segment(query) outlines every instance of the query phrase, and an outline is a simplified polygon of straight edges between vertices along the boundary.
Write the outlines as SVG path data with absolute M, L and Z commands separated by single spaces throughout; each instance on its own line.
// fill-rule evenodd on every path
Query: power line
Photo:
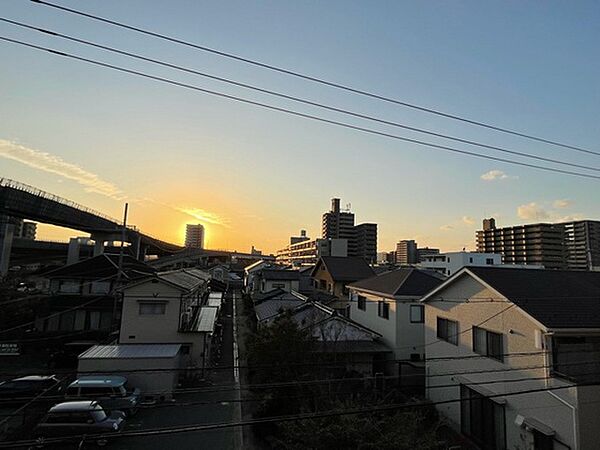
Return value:
M 600 156 L 600 152 L 590 150 L 580 147 L 512 130 L 502 127 L 470 119 L 431 108 L 425 107 L 355 88 L 335 82 L 312 76 L 230 53 L 204 46 L 166 35 L 99 16 L 41 0 L 31 0 L 32 2 L 74 14 L 147 35 L 207 52 L 270 70 L 360 95 L 424 112 L 459 121 L 473 125 L 535 141 L 585 153 Z
M 316 102 L 248 84 L 210 74 L 152 58 L 114 48 L 53 31 L 37 27 L 13 20 L 0 17 L 0 21 L 46 34 L 125 56 L 185 72 L 190 73 L 214 80 L 278 97 L 354 117 L 404 129 L 411 131 L 466 144 L 532 159 L 593 171 L 600 171 L 600 168 L 540 156 L 462 138 L 406 125 L 353 111 Z
M 372 135 L 376 135 L 432 148 L 448 152 L 515 165 L 551 172 L 598 180 L 600 180 L 599 176 L 522 162 L 464 150 L 401 136 L 355 125 L 293 110 L 211 90 L 165 78 L 126 68 L 71 54 L 9 38 L 0 36 L 0 40 L 48 52 L 52 54 L 76 60 L 157 81 L 243 103 L 287 114 L 362 132 Z
M 141 430 L 89 435 L 83 435 L 45 439 L 43 444 L 66 442 L 76 439 L 94 439 L 101 438 L 106 439 L 122 437 L 149 436 L 176 434 L 190 432 L 196 432 L 266 423 L 283 422 L 359 414 L 365 414 L 414 408 L 428 407 L 465 401 L 465 399 L 459 398 L 433 402 L 422 402 L 394 404 L 362 408 L 332 410 L 314 413 L 295 414 L 233 422 L 228 422 L 200 425 L 188 425 L 159 428 L 152 428 Z M 483 395 L 485 399 L 503 398 L 521 395 L 587 386 L 599 386 L 600 383 L 582 383 L 575 385 L 549 387 L 497 394 Z M 23 440 L 19 441 L 12 441 L 0 442 L 0 448 L 39 444 L 37 440 Z M 460 386 L 459 382 L 454 386 Z

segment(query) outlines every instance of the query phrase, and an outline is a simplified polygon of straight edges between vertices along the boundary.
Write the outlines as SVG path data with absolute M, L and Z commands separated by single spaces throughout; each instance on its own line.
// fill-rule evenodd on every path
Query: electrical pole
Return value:
M 118 271 L 114 289 L 113 298 L 112 325 L 112 331 L 116 331 L 115 330 L 117 323 L 116 317 L 117 305 L 117 298 L 119 294 L 117 290 L 120 285 L 122 277 L 123 269 L 123 261 L 124 245 L 127 223 L 128 207 L 128 203 L 125 203 L 123 221 L 121 229 L 121 236 L 120 249 L 118 261 Z

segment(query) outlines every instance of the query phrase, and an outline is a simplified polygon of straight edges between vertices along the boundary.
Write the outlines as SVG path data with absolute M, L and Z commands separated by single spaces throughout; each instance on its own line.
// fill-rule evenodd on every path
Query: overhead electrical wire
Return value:
M 410 138 L 347 123 L 297 111 L 228 94 L 203 88 L 197 86 L 150 74 L 91 59 L 6 37 L 0 35 L 0 40 L 46 52 L 56 55 L 76 60 L 157 81 L 219 97 L 287 114 L 370 134 L 432 148 L 448 152 L 520 166 L 557 173 L 592 179 L 600 181 L 600 176 L 522 162 L 469 151 Z
M 330 81 L 273 65 L 194 43 L 170 36 L 127 24 L 89 13 L 42 0 L 31 0 L 32 2 L 84 17 L 143 34 L 196 49 L 270 70 L 327 86 L 390 103 L 469 124 L 539 142 L 580 152 L 600 156 L 600 152 L 591 150 L 522 132 L 517 131 L 483 122 L 470 119 L 454 114 L 448 113 L 432 108 L 426 107 L 356 88 L 336 82 Z
M 236 86 L 264 93 L 281 98 L 346 115 L 408 130 L 414 132 L 488 149 L 504 153 L 556 164 L 588 170 L 600 172 L 600 168 L 586 165 L 569 162 L 505 148 L 423 129 L 349 110 L 321 103 L 244 83 L 199 71 L 134 53 L 107 46 L 61 33 L 30 25 L 6 18 L 0 17 L 0 21 L 24 28 L 40 32 L 49 35 L 114 53 L 188 73 Z
M 190 432 L 196 432 L 267 423 L 275 423 L 349 415 L 396 411 L 406 409 L 426 407 L 469 401 L 461 398 L 431 402 L 419 402 L 392 404 L 360 408 L 349 408 L 309 413 L 287 415 L 229 422 L 199 425 L 199 424 L 126 431 L 114 433 L 68 436 L 44 439 L 43 444 L 67 442 L 84 438 L 92 440 L 100 438 L 104 439 L 133 437 L 138 436 L 152 436 L 176 434 Z M 485 395 L 481 397 L 488 399 L 513 397 L 513 396 L 552 391 L 587 386 L 599 386 L 600 383 L 581 383 L 576 385 L 556 386 L 524 390 L 513 392 Z M 0 448 L 40 444 L 35 440 L 16 440 L 14 441 L 0 441 Z

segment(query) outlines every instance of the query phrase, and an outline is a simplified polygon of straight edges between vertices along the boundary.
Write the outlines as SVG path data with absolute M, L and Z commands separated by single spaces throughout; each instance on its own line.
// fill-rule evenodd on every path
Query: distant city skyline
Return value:
M 398 240 L 409 239 L 447 251 L 475 248 L 475 233 L 484 217 L 495 217 L 499 226 L 578 219 L 599 219 L 598 182 L 451 154 L 329 126 L 183 90 L 0 42 L 2 100 L 0 110 L 0 176 L 26 183 L 120 218 L 124 202 L 129 202 L 129 222 L 163 239 L 183 244 L 186 223 L 202 223 L 206 230 L 206 247 L 249 251 L 252 244 L 271 254 L 281 247 L 299 227 L 312 236 L 320 236 L 320 217 L 332 196 L 351 200 L 358 220 L 378 223 L 378 250 L 391 251 Z M 161 2 L 108 2 L 92 0 L 83 4 L 63 0 L 61 4 L 259 60 L 425 106 L 599 151 L 600 60 L 591 58 L 600 39 L 600 5 L 595 2 L 502 3 L 390 2 L 379 8 L 359 2 L 249 4 L 245 2 L 199 3 L 186 0 L 177 8 Z M 5 2 L 2 16 L 256 85 L 426 129 L 592 167 L 600 167 L 600 158 L 509 136 L 308 83 L 52 10 L 29 2 Z M 0 34 L 260 101 L 289 107 L 287 102 L 83 47 L 2 23 Z M 38 239 L 63 239 L 83 233 L 38 225 Z M 465 150 L 494 154 L 465 144 L 451 144 Z M 422 139 L 418 134 L 395 129 L 394 133 Z M 312 114 L 313 108 L 292 106 Z M 446 146 L 447 140 L 426 139 Z

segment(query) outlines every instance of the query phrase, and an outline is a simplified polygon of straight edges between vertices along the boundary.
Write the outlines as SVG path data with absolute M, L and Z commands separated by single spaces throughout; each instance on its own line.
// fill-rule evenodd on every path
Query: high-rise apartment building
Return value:
M 186 228 L 185 247 L 191 248 L 195 248 L 204 249 L 204 235 L 205 233 L 204 226 L 200 224 L 187 224 Z
M 359 256 L 364 258 L 369 262 L 375 262 L 377 257 L 377 224 L 371 223 L 360 224 L 355 226 L 355 215 L 348 209 L 342 211 L 340 207 L 340 198 L 333 198 L 331 201 L 331 210 L 323 214 L 322 219 L 322 237 L 325 239 L 346 239 L 348 242 L 348 256 Z
M 37 228 L 37 223 L 28 221 L 25 221 L 21 219 L 16 219 L 15 226 L 14 237 L 26 239 L 31 240 L 35 240 L 36 236 Z
M 546 269 L 600 270 L 600 221 L 583 220 L 552 224 L 548 223 L 531 224 L 500 228 L 496 228 L 494 219 L 485 219 L 483 225 L 483 230 L 477 231 L 477 252 L 495 252 L 503 255 L 504 263 L 515 264 L 534 264 L 543 265 Z
M 396 263 L 402 265 L 415 264 L 419 262 L 418 260 L 417 243 L 413 240 L 402 240 L 397 243 L 396 248 Z

